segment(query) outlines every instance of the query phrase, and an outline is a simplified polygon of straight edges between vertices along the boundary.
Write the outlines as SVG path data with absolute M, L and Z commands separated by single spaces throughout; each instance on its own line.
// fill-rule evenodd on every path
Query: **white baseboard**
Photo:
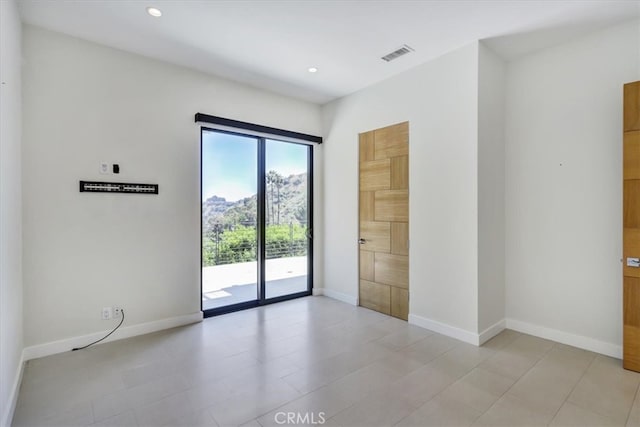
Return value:
M 163 319 L 155 321 L 128 326 L 123 327 L 100 343 L 113 341 L 154 332 L 162 330 L 194 323 L 202 321 L 203 317 L 203 312 L 198 312 L 192 314 Z M 28 347 L 24 348 L 23 357 L 25 361 L 50 355 L 69 351 L 73 348 L 82 346 L 97 340 L 106 335 L 110 331 L 103 331 L 82 336 L 65 339 Z
M 497 335 L 501 332 L 506 328 L 506 320 L 502 319 L 483 331 L 479 335 L 478 345 L 481 345 L 488 341 Z
M 408 317 L 408 322 L 415 325 L 464 342 L 478 346 L 480 339 L 478 334 L 471 332 L 449 325 L 410 313 Z
M 18 369 L 16 373 L 11 391 L 4 413 L 0 422 L 0 426 L 4 427 L 7 426 L 11 426 L 18 398 L 19 390 L 21 384 L 24 371 L 25 354 L 24 350 L 23 350 L 19 364 Z
M 622 346 L 579 335 L 573 334 L 567 332 L 549 328 L 513 319 L 504 319 L 489 327 L 479 334 L 471 332 L 436 321 L 416 315 L 409 314 L 409 323 L 410 323 L 455 339 L 475 345 L 482 345 L 505 329 L 509 329 L 542 338 L 590 351 L 620 359 L 622 358 Z
M 357 297 L 329 289 L 325 288 L 313 288 L 313 295 L 323 295 L 336 300 L 344 302 L 348 304 L 356 306 L 358 305 L 358 301 Z
M 574 334 L 533 324 L 513 319 L 506 319 L 506 327 L 513 330 L 575 347 L 591 351 L 616 358 L 622 359 L 622 346 L 602 341 L 592 338 Z

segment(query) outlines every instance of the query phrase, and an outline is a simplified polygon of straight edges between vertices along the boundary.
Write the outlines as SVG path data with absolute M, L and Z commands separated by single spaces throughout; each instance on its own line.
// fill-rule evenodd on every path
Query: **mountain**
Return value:
M 306 224 L 307 216 L 307 173 L 297 174 L 283 177 L 271 170 L 267 175 L 266 198 L 266 225 L 277 224 Z M 234 202 L 228 201 L 224 198 L 215 195 L 205 200 L 202 205 L 203 225 L 204 231 L 210 231 L 218 224 L 224 228 L 230 228 L 239 224 L 250 226 L 255 226 L 257 219 L 257 194 Z
M 207 199 L 203 204 L 203 217 L 207 217 L 219 215 L 224 213 L 228 209 L 233 206 L 235 202 L 228 202 L 225 198 L 216 196 L 215 195 Z

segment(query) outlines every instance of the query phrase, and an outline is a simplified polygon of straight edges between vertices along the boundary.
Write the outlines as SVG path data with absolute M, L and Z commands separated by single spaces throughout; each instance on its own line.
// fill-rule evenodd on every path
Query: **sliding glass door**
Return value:
M 312 216 L 312 148 L 306 145 L 204 128 L 201 139 L 202 277 L 202 308 L 206 315 L 213 315 L 305 295 L 311 294 L 312 243 L 311 238 Z
M 258 142 L 256 138 L 219 132 L 202 131 L 202 304 L 204 310 L 222 307 L 256 300 L 258 289 L 257 261 L 258 215 L 257 199 L 258 187 Z
M 265 155 L 266 174 L 265 213 L 266 244 L 265 251 L 265 288 L 266 298 L 274 298 L 306 291 L 309 283 L 308 271 L 310 258 L 310 188 L 310 147 L 274 140 L 266 140 Z

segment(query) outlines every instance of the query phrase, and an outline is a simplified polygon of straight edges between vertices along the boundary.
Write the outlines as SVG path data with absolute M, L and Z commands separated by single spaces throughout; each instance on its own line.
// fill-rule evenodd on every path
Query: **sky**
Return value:
M 214 195 L 224 198 L 228 201 L 235 201 L 257 194 L 257 139 L 254 138 L 211 131 L 204 131 L 202 149 L 202 183 L 203 201 Z M 307 146 L 272 140 L 266 140 L 266 171 L 275 170 L 283 176 L 287 177 L 292 174 L 299 174 L 307 171 Z

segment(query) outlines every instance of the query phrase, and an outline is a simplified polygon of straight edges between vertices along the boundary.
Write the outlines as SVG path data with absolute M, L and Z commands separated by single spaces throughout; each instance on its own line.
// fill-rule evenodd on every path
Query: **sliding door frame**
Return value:
M 313 184 L 313 145 L 279 139 L 277 135 L 273 137 L 259 136 L 240 132 L 201 126 L 200 131 L 200 294 L 201 310 L 205 318 L 260 306 L 312 295 L 313 283 Z M 202 303 L 203 283 L 202 277 L 203 259 L 203 225 L 202 210 L 203 196 L 202 192 L 203 184 L 203 132 L 214 132 L 256 139 L 257 145 L 257 174 L 258 178 L 257 187 L 257 225 L 256 229 L 257 239 L 257 291 L 256 300 L 247 301 L 220 307 L 205 310 Z M 307 158 L 307 211 L 308 223 L 306 236 L 307 240 L 307 287 L 305 291 L 270 298 L 266 299 L 266 162 L 266 144 L 267 140 L 307 146 L 308 151 Z

